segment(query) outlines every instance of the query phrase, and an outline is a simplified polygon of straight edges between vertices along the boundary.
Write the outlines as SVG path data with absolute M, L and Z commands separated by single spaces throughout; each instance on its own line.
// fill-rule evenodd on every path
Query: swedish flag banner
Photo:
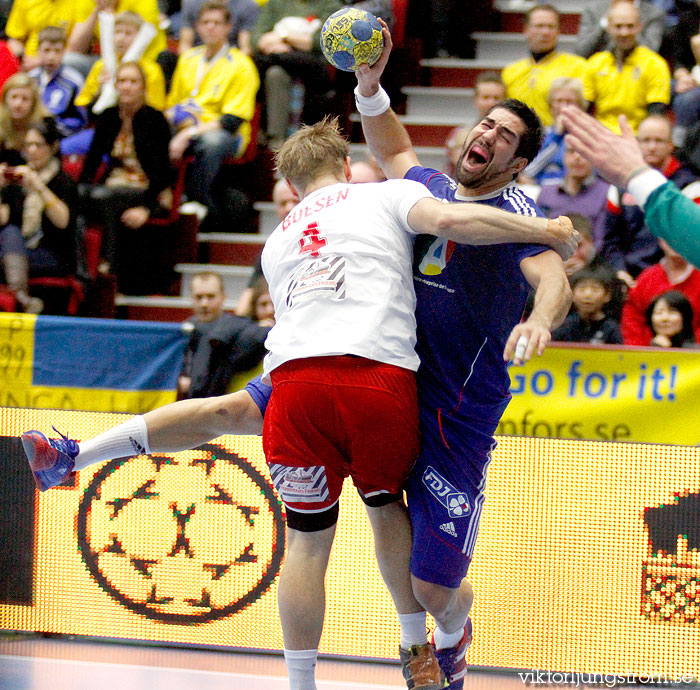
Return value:
M 174 400 L 177 379 L 187 338 L 179 323 L 166 323 L 58 317 L 0 313 L 0 405 L 15 407 L 70 409 L 112 412 L 142 413 Z

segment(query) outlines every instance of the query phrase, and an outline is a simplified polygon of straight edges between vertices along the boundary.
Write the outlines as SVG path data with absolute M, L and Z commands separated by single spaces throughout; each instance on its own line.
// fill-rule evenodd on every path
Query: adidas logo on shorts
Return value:
M 450 535 L 454 537 L 458 537 L 454 527 L 454 523 L 452 522 L 447 522 L 449 523 L 444 523 L 440 525 L 440 529 Z

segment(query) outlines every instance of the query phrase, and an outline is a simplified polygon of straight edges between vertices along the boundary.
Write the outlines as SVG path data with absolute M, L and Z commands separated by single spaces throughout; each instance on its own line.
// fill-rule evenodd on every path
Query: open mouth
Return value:
M 491 155 L 484 147 L 477 143 L 474 143 L 469 150 L 466 157 L 466 163 L 468 168 L 475 169 L 486 166 L 490 161 Z

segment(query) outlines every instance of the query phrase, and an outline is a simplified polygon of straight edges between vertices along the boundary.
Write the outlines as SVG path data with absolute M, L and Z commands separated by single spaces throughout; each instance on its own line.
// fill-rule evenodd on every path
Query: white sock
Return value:
M 317 649 L 307 650 L 291 650 L 283 649 L 289 677 L 290 690 L 316 690 L 315 677 L 315 669 L 318 651 Z
M 462 638 L 464 633 L 464 626 L 466 623 L 466 615 L 464 623 L 457 631 L 450 633 L 443 631 L 438 625 L 435 629 L 434 634 L 434 640 L 436 649 L 444 649 L 456 647 Z
M 407 614 L 398 614 L 400 626 L 400 647 L 407 651 L 411 646 L 427 644 L 426 615 L 425 611 Z
M 114 427 L 94 438 L 79 443 L 79 453 L 75 460 L 75 471 L 79 471 L 92 464 L 106 460 L 140 454 L 150 454 L 150 448 L 148 440 L 147 429 L 143 416 L 136 416 Z

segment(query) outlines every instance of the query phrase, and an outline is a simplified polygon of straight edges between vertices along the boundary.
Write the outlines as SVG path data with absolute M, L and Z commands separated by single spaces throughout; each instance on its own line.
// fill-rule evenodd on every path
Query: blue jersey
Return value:
M 417 238 L 414 253 L 414 281 L 417 300 L 417 349 L 421 362 L 418 377 L 419 400 L 421 407 L 439 408 L 447 412 L 498 421 L 510 397 L 510 382 L 503 356 L 505 344 L 512 329 L 520 322 L 530 288 L 520 268 L 520 260 L 549 249 L 541 245 L 514 243 L 486 246 L 469 246 L 423 234 Z M 538 216 L 545 214 L 513 183 L 495 193 L 469 200 L 523 215 Z M 413 166 L 404 177 L 423 183 L 438 198 L 456 202 L 457 183 L 446 175 L 432 169 Z
M 28 73 L 38 84 L 43 104 L 54 116 L 58 128 L 62 135 L 67 136 L 76 132 L 87 126 L 88 122 L 87 112 L 85 108 L 74 105 L 73 100 L 82 91 L 84 84 L 84 79 L 78 71 L 62 64 L 57 71 L 50 77 L 41 67 L 34 68 Z

